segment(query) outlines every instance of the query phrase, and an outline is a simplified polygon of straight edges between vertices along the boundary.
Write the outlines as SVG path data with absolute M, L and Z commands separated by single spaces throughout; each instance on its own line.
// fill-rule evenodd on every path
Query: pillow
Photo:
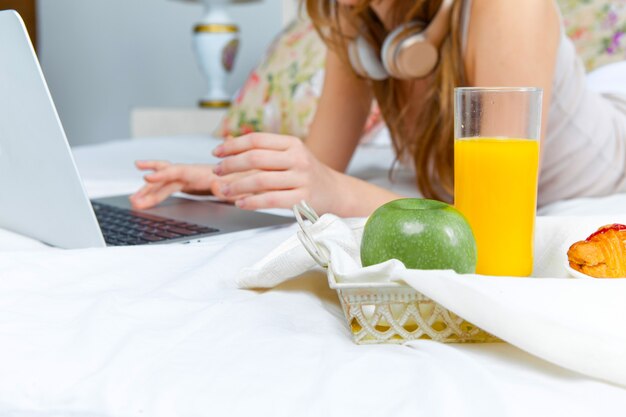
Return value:
M 616 61 L 626 60 L 626 0 L 558 0 L 563 17 L 566 32 L 573 41 L 579 55 L 582 59 L 588 71 Z
M 274 40 L 258 67 L 253 70 L 244 85 L 236 94 L 232 104 L 214 135 L 222 137 L 235 136 L 257 131 L 294 135 L 301 138 L 306 137 L 314 115 L 323 84 L 326 48 L 308 18 L 295 20 Z M 379 112 L 374 105 L 365 127 L 366 132 L 377 127 L 381 119 Z

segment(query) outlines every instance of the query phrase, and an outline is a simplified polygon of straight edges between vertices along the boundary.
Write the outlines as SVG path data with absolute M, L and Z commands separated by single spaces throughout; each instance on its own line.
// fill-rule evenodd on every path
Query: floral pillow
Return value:
M 610 63 L 626 59 L 626 0 L 558 0 L 562 13 L 567 34 L 573 41 L 588 71 Z
M 299 19 L 286 28 L 272 44 L 258 67 L 254 69 L 243 86 L 236 95 L 233 103 L 215 134 L 222 137 L 235 136 L 252 132 L 260 131 L 293 135 L 302 138 L 307 137 L 309 126 L 312 121 L 323 84 L 326 48 L 309 19 Z M 379 111 L 374 107 L 366 125 L 366 132 L 377 126 L 381 119 Z

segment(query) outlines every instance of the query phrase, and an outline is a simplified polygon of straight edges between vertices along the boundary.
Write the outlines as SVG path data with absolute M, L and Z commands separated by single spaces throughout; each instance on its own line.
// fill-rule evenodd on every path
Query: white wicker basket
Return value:
M 497 338 L 466 321 L 412 288 L 399 282 L 377 283 L 341 283 L 336 280 L 324 249 L 315 243 L 309 232 L 309 227 L 305 222 L 303 216 L 312 223 L 318 220 L 319 216 L 303 201 L 294 207 L 294 213 L 301 229 L 298 233 L 298 237 L 308 252 L 327 272 L 329 286 L 337 291 L 347 323 L 356 344 L 393 343 L 402 343 L 406 341 L 418 339 L 429 339 L 446 343 L 481 342 L 498 342 Z

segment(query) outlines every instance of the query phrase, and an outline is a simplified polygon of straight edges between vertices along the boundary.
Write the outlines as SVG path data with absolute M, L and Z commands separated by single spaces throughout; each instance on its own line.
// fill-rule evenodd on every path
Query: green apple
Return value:
M 370 217 L 365 225 L 361 245 L 361 258 L 363 266 L 381 263 L 393 258 L 401 260 L 408 269 L 452 269 L 459 273 L 474 273 L 477 260 L 477 250 L 474 235 L 465 217 L 453 207 L 440 201 L 425 199 L 406 198 L 389 202 L 378 208 Z

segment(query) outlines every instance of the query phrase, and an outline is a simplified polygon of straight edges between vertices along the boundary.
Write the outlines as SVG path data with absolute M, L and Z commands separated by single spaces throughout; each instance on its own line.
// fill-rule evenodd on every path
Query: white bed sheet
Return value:
M 507 344 L 445 345 L 424 341 L 411 346 L 357 346 L 351 342 L 335 293 L 328 288 L 322 273 L 312 273 L 268 292 L 238 290 L 231 278 L 238 269 L 254 262 L 296 230 L 292 227 L 279 230 L 219 236 L 203 244 L 113 248 L 66 251 L 52 248 L 0 229 L 0 415 L 31 416 L 185 416 L 215 415 L 302 416 L 390 415 L 405 416 L 553 416 L 624 416 L 626 390 L 584 377 L 535 358 Z M 132 192 L 141 184 L 141 175 L 131 166 L 135 158 L 154 158 L 188 162 L 210 162 L 214 139 L 187 137 L 121 141 L 75 149 L 76 160 L 91 197 Z M 392 153 L 385 147 L 360 148 L 350 172 L 401 192 L 414 193 L 409 174 L 399 173 L 400 181 L 390 185 L 386 174 Z M 542 209 L 543 214 L 624 212 L 626 195 L 598 199 L 561 203 Z

